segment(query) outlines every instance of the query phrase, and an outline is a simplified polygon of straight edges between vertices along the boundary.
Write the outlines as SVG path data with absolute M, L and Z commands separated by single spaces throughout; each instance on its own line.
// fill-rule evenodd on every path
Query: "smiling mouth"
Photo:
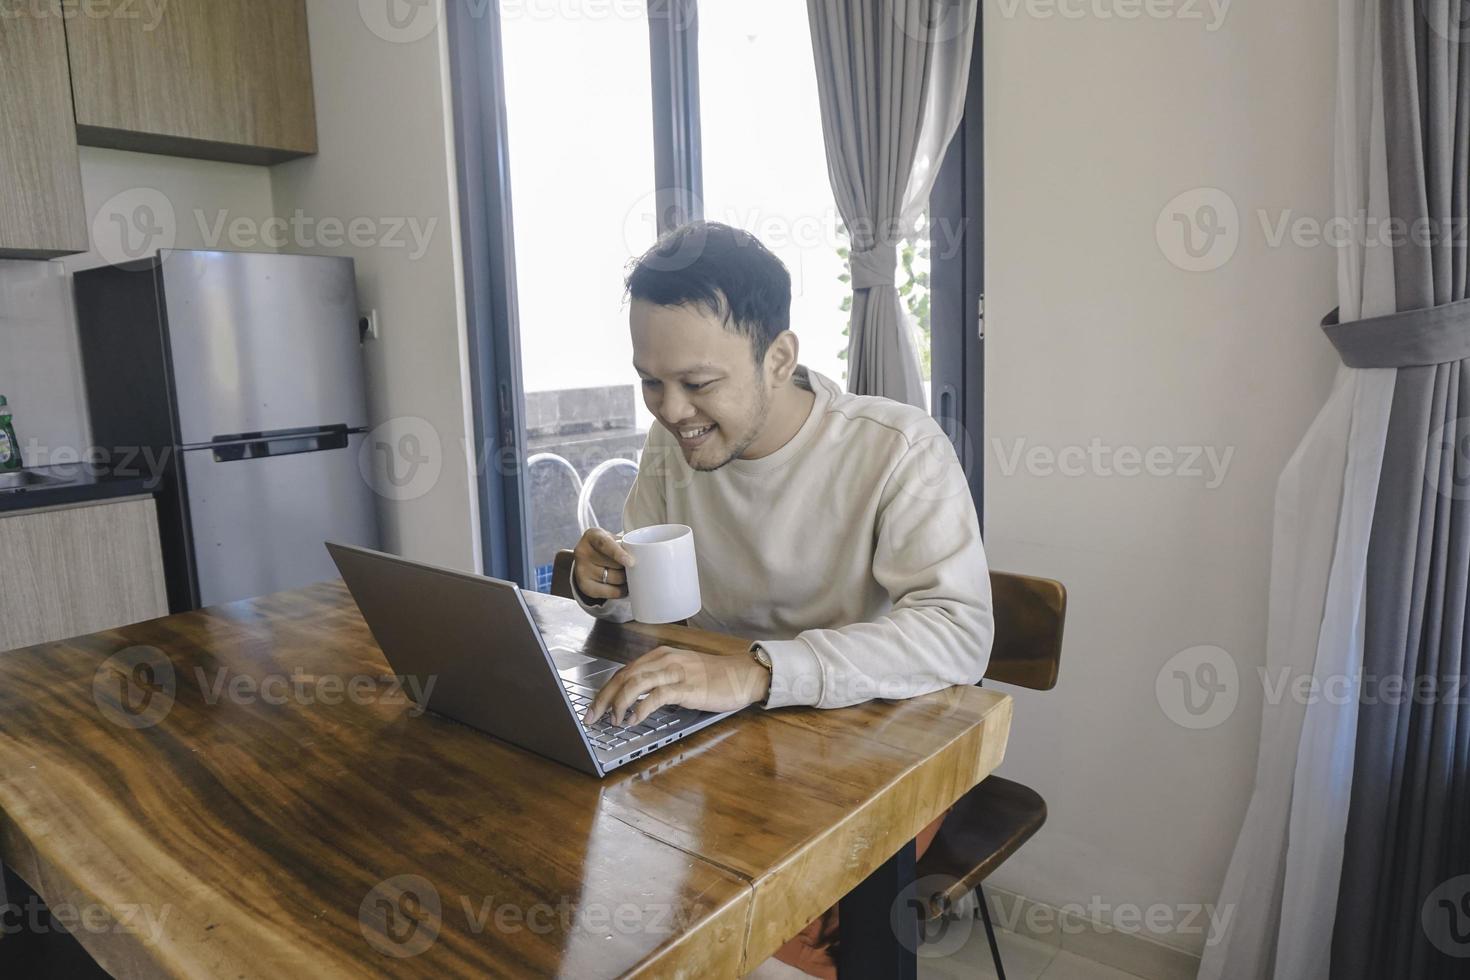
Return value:
M 680 428 L 675 430 L 680 442 L 686 445 L 692 445 L 702 442 L 717 427 L 714 423 L 699 427 Z

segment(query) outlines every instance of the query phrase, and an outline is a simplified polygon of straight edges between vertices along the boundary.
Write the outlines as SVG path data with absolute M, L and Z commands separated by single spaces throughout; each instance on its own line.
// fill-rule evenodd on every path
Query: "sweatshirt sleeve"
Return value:
M 877 698 L 905 699 L 956 685 L 974 685 L 985 675 L 994 632 L 989 573 L 976 513 L 963 470 L 948 439 L 938 432 L 913 442 L 895 467 L 880 497 L 872 575 L 889 596 L 892 608 L 878 619 L 837 628 L 808 630 L 787 641 L 760 641 L 774 668 L 768 708 L 802 704 L 832 709 Z
M 650 431 L 639 460 L 639 471 L 625 503 L 623 514 L 624 531 L 667 522 L 667 510 L 664 487 L 665 468 L 674 462 L 667 457 L 669 447 L 662 446 L 657 438 L 659 429 L 656 424 Z M 625 623 L 632 619 L 631 599 L 625 598 L 589 601 L 577 587 L 574 566 L 572 578 L 573 597 L 584 610 L 595 617 L 617 623 Z

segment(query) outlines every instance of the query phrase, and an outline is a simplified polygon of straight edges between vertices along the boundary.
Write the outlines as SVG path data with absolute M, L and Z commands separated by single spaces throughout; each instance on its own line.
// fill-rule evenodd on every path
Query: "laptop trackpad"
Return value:
M 602 686 L 606 681 L 621 665 L 606 659 L 591 656 L 562 647 L 553 647 L 550 651 L 558 671 L 563 678 L 594 689 Z

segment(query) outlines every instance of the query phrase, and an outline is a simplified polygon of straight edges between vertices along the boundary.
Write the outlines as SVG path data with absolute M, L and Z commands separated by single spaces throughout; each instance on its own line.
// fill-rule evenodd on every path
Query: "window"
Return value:
M 698 215 L 744 228 L 761 238 L 789 267 L 793 281 L 792 321 L 806 366 L 845 382 L 850 300 L 846 236 L 829 183 L 806 4 L 789 0 L 672 0 L 552 8 L 503 0 L 485 17 L 450 7 L 462 195 L 473 198 L 489 189 L 483 208 L 467 216 L 467 240 L 484 235 L 489 269 L 466 268 L 473 295 L 471 343 L 477 361 L 476 416 L 482 460 L 482 513 L 504 519 L 485 522 L 486 571 L 545 588 L 554 551 L 573 545 L 588 522 L 619 530 L 621 509 L 650 420 L 635 386 L 623 290 L 627 262 L 683 216 Z M 932 404 L 958 434 L 978 430 L 978 348 L 966 340 L 979 287 L 978 192 L 961 148 L 952 149 L 919 235 L 901 247 L 898 289 L 910 314 L 926 385 L 933 372 Z M 976 123 L 970 127 L 970 160 L 978 161 L 978 58 L 973 77 Z M 483 463 L 493 452 L 519 460 L 513 473 Z M 944 255 L 931 254 L 928 224 L 941 228 Z M 503 118 L 493 97 L 465 93 L 467 85 L 503 98 Z

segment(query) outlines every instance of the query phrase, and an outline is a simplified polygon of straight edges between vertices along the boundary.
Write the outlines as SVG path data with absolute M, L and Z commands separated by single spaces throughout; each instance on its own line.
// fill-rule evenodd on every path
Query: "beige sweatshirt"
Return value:
M 688 467 L 674 438 L 659 424 L 651 429 L 624 512 L 624 529 L 674 522 L 693 528 L 703 606 L 690 625 L 759 641 L 775 667 L 767 706 L 808 705 L 830 708 L 881 698 L 908 698 L 956 684 L 976 684 L 986 671 L 993 635 L 990 582 L 975 509 L 956 453 L 937 423 L 921 410 L 886 399 L 851 395 L 817 372 L 808 372 L 816 403 L 799 432 L 779 451 L 757 460 L 736 459 L 715 472 L 697 472 Z M 578 598 L 588 613 L 620 623 L 632 619 L 629 599 L 590 604 Z

